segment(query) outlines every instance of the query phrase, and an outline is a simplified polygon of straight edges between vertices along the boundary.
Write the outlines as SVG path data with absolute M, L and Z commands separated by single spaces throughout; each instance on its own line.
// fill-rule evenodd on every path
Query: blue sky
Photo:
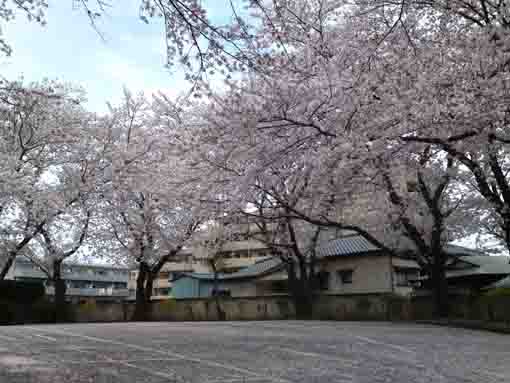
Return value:
M 88 94 L 88 106 L 92 111 L 106 112 L 106 101 L 118 101 L 124 85 L 133 91 L 143 91 L 149 94 L 159 89 L 171 95 L 176 95 L 190 87 L 177 67 L 171 71 L 165 67 L 166 58 L 165 53 L 164 27 L 161 19 L 154 19 L 147 25 L 138 18 L 139 0 L 112 0 L 112 6 L 100 22 L 99 27 L 105 38 L 104 42 L 92 27 L 83 11 L 73 9 L 73 0 L 50 3 L 47 15 L 48 24 L 44 27 L 27 21 L 26 17 L 21 14 L 12 22 L 3 27 L 4 34 L 14 50 L 11 57 L 0 57 L 0 74 L 9 79 L 14 79 L 22 75 L 28 81 L 40 80 L 45 77 L 76 83 L 84 87 Z M 209 7 L 210 15 L 216 20 L 226 19 L 230 13 L 226 6 L 228 2 L 215 0 L 215 7 Z

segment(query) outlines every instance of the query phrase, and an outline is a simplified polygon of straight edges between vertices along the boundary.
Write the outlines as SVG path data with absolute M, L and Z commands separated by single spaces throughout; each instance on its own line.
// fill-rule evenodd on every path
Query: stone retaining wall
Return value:
M 161 321 L 274 320 L 295 319 L 295 310 L 291 299 L 285 295 L 276 296 L 234 298 L 224 297 L 217 299 L 171 299 L 151 302 L 148 320 Z M 385 294 L 364 294 L 362 295 L 318 295 L 315 300 L 314 319 L 321 320 L 379 320 L 406 321 L 427 320 L 432 318 L 432 299 L 428 296 L 409 299 Z M 489 322 L 510 322 L 510 295 L 485 296 L 454 296 L 450 297 L 451 307 L 451 318 Z M 69 321 L 82 322 L 105 322 L 126 321 L 131 318 L 134 310 L 134 302 L 97 301 L 92 299 L 68 305 Z M 9 304 L 0 311 L 0 324 L 48 322 L 52 315 L 53 305 L 47 304 L 26 306 Z

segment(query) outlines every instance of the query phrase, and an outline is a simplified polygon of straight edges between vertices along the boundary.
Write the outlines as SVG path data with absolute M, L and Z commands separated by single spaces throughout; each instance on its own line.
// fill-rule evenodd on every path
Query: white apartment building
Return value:
M 129 269 L 125 268 L 102 265 L 95 265 L 71 263 L 63 263 L 62 268 L 62 278 L 66 283 L 66 296 L 71 297 L 88 297 L 121 298 L 129 296 L 127 286 Z M 48 280 L 47 275 L 40 270 L 36 265 L 29 260 L 23 257 L 17 257 L 6 277 L 8 279 L 23 281 L 32 281 L 43 282 L 45 286 L 47 295 L 54 295 L 54 288 L 51 281 Z

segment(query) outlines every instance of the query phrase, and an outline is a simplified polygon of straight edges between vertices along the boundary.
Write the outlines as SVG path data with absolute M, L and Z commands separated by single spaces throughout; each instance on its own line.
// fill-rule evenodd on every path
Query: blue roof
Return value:
M 249 278 L 253 278 L 274 272 L 283 269 L 284 265 L 280 258 L 274 257 L 270 257 L 255 263 L 236 272 L 227 274 L 223 273 L 218 273 L 218 280 L 225 280 Z M 180 276 L 187 276 L 195 279 L 208 280 L 214 280 L 214 273 L 184 273 Z
M 318 258 L 324 257 L 339 256 L 356 255 L 381 251 L 381 249 L 373 244 L 365 238 L 359 235 L 353 235 L 335 239 L 319 246 L 316 252 Z

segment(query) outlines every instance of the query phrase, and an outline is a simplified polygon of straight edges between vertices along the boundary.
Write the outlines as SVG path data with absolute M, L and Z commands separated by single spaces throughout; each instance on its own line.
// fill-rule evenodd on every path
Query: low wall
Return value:
M 276 320 L 295 319 L 295 310 L 291 299 L 287 295 L 277 296 L 235 298 L 223 297 L 219 299 L 219 308 L 215 299 L 171 299 L 151 302 L 148 320 L 161 321 Z M 386 320 L 399 321 L 428 320 L 432 318 L 433 303 L 430 296 L 423 296 L 410 299 L 385 294 L 365 294 L 363 295 L 319 295 L 315 297 L 314 312 L 314 319 L 321 320 Z M 502 294 L 487 294 L 474 296 L 460 295 L 450 297 L 450 318 L 489 322 L 510 323 L 510 292 Z M 134 311 L 134 302 L 97 301 L 92 299 L 68 305 L 69 321 L 82 322 L 113 322 L 130 320 Z M 51 322 L 53 305 L 42 302 L 28 306 L 0 303 L 0 324 Z
M 314 307 L 314 319 L 323 320 L 386 320 L 390 319 L 388 314 L 389 304 L 389 296 L 382 294 L 358 294 L 354 295 L 320 295 L 316 297 Z
M 152 302 L 151 307 L 150 319 L 158 321 L 204 321 L 227 320 L 276 320 L 291 319 L 295 317 L 295 312 L 293 304 L 287 296 L 273 296 L 265 297 L 229 298 L 225 297 L 218 300 L 218 305 L 215 299 L 191 299 L 165 300 Z
M 125 321 L 129 320 L 130 306 L 128 303 L 120 302 L 96 301 L 95 299 L 88 299 L 80 303 L 70 305 L 71 310 L 70 319 L 76 322 L 112 322 Z
M 210 321 L 225 320 L 229 321 L 246 320 L 282 320 L 295 318 L 295 309 L 292 301 L 286 294 L 276 296 L 233 298 L 229 297 L 223 297 L 217 300 L 211 298 L 175 299 L 152 301 L 148 315 L 148 320 L 161 321 Z M 409 319 L 408 306 L 400 304 L 395 311 L 396 306 L 389 296 L 377 294 L 366 294 L 362 295 L 320 295 L 316 297 L 314 309 L 314 319 L 321 320 L 396 320 Z M 116 321 L 129 320 L 134 310 L 134 303 L 103 303 L 88 303 L 77 306 L 74 311 L 75 320 L 80 322 L 85 321 Z M 394 313 L 390 313 L 393 308 Z

